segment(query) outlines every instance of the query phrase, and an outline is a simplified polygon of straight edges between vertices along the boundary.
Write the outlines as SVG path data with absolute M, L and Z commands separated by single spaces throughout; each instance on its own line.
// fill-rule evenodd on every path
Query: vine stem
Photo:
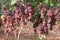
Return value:
M 19 40 L 19 38 L 24 26 L 24 22 L 22 21 L 22 17 L 21 20 L 20 27 L 18 33 L 18 38 L 17 39 Z

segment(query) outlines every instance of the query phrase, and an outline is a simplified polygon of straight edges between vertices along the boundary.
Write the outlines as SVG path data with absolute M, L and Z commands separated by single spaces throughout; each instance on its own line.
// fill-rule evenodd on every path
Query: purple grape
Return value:
M 47 13 L 47 14 L 48 17 L 52 17 L 53 15 L 53 11 L 52 10 L 48 10 Z
M 40 4 L 38 8 L 39 11 L 44 13 L 45 11 L 46 13 L 46 5 L 44 4 Z

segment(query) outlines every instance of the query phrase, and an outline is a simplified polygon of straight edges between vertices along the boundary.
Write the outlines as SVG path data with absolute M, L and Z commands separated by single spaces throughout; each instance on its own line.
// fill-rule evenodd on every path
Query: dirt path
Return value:
M 56 32 L 52 30 L 52 32 L 51 30 L 47 37 L 47 40 L 60 40 L 60 31 L 56 31 Z

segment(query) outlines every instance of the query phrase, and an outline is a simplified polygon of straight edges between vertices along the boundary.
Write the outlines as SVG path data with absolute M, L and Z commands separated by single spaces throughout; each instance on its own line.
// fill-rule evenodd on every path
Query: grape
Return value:
M 50 17 L 48 20 L 48 24 L 49 23 L 52 21 Z
M 43 13 L 46 12 L 46 5 L 44 4 L 40 4 L 38 8 L 39 11 Z
M 53 14 L 52 10 L 48 10 L 47 12 L 47 16 L 52 17 L 53 15 Z
M 43 23 L 43 24 L 44 29 L 43 27 L 45 33 L 46 32 L 48 31 L 47 21 L 44 19 L 42 23 Z
M 18 13 L 15 13 L 14 16 L 15 18 L 19 18 L 19 17 Z
M 29 17 L 29 20 L 33 19 L 32 18 L 31 14 Z
M 26 19 L 25 17 L 25 24 L 28 20 L 27 17 Z
M 19 19 L 19 14 L 17 13 L 16 12 L 14 16 L 15 18 L 15 22 L 17 23 Z
M 29 10 L 25 9 L 25 13 L 27 16 L 28 11 Z
M 41 13 L 41 19 L 44 19 L 44 15 L 45 14 Z
M 28 6 L 27 8 L 30 14 L 32 11 L 32 10 L 31 6 Z
M 9 32 L 11 32 L 13 30 L 12 27 L 8 27 Z
M 48 26 L 44 26 L 44 32 L 47 32 L 48 30 Z
M 11 16 L 6 16 L 6 25 L 11 26 L 12 26 L 12 20 Z

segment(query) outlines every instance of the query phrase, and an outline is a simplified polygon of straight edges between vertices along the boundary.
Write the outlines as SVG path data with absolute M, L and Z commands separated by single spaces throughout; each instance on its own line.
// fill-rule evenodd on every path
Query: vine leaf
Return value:
M 14 5 L 15 4 L 17 0 L 11 0 L 11 5 Z
M 44 3 L 48 4 L 48 0 L 45 0 Z

